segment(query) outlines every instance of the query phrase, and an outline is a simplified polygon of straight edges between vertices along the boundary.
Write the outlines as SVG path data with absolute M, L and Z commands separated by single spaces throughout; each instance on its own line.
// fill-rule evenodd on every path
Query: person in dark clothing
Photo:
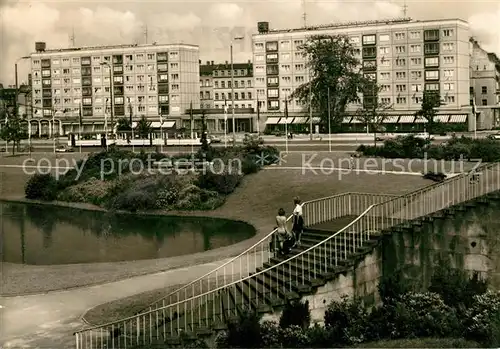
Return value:
M 294 199 L 294 203 L 295 207 L 293 211 L 293 220 L 292 231 L 294 235 L 295 241 L 295 245 L 296 245 L 300 246 L 301 242 L 300 243 L 300 238 L 303 231 L 304 225 L 303 213 L 302 208 L 301 201 L 299 197 L 295 197 Z

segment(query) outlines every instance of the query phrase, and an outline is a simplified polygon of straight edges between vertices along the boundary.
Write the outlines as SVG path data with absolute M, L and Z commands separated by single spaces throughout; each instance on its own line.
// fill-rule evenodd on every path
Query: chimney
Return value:
M 202 63 L 201 58 L 199 61 L 199 65 L 203 64 Z
M 214 61 L 212 59 L 211 64 L 212 65 L 214 65 Z

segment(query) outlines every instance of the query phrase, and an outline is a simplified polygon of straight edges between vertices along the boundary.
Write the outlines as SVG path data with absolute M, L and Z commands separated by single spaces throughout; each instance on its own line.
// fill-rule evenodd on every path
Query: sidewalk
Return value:
M 169 286 L 187 283 L 207 273 L 228 260 L 228 259 L 218 262 L 177 269 L 159 273 L 136 277 L 116 282 L 66 291 L 56 292 L 40 295 L 13 297 L 0 297 L 0 313 L 2 317 L 0 347 L 5 348 L 38 348 L 67 349 L 75 347 L 74 331 L 85 327 L 80 318 L 87 310 L 98 305 L 137 294 Z

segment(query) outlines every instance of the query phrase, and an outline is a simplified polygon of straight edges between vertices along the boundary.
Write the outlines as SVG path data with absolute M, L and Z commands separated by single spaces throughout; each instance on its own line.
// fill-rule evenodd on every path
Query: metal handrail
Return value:
M 183 304 L 185 309 L 188 302 L 191 302 L 192 307 L 193 301 L 210 295 L 214 295 L 218 292 L 279 267 L 312 251 L 318 247 L 325 244 L 338 236 L 365 218 L 369 219 L 362 227 L 371 224 L 376 225 L 372 220 L 377 216 L 369 216 L 370 213 L 376 213 L 378 208 L 383 207 L 390 201 L 400 200 L 401 205 L 395 205 L 396 209 L 400 210 L 406 207 L 405 214 L 409 214 L 402 219 L 395 218 L 391 215 L 391 221 L 397 220 L 406 221 L 420 217 L 417 215 L 426 215 L 454 204 L 468 200 L 492 191 L 500 189 L 500 181 L 498 180 L 489 192 L 488 173 L 486 171 L 486 190 L 483 190 L 483 182 L 481 181 L 481 187 L 466 192 L 462 201 L 462 193 L 459 187 L 456 197 L 453 192 L 453 198 L 450 203 L 450 197 L 448 194 L 448 201 L 444 200 L 444 194 L 441 205 L 434 203 L 430 205 L 432 212 L 424 210 L 417 210 L 421 213 L 414 212 L 411 207 L 408 210 L 408 205 L 403 205 L 408 203 L 408 198 L 410 203 L 416 202 L 416 193 L 424 194 L 429 193 L 434 189 L 440 187 L 453 190 L 455 189 L 455 183 L 459 183 L 467 177 L 469 173 L 463 174 L 450 179 L 443 182 L 434 184 L 424 188 L 419 189 L 413 192 L 413 196 L 408 194 L 391 200 L 371 205 L 366 209 L 354 220 L 336 233 L 304 251 L 270 267 L 243 278 L 239 279 L 196 296 L 143 313 L 139 315 L 135 315 L 118 321 L 111 322 L 101 325 L 88 328 L 75 332 L 77 336 L 83 332 L 91 331 L 97 329 L 101 329 L 101 332 L 104 328 L 124 323 L 135 318 L 139 322 L 139 316 L 150 315 L 155 312 L 158 319 L 158 311 L 162 311 Z M 496 166 L 498 171 L 498 164 L 489 164 L 481 167 L 481 170 L 487 170 L 492 167 Z M 358 233 L 362 236 L 359 243 L 363 244 L 363 234 L 370 235 L 370 231 L 367 232 L 362 230 Z M 316 199 L 309 202 L 319 201 L 323 199 Z M 209 275 L 215 271 L 213 271 L 208 274 Z M 464 186 L 467 184 L 464 181 Z M 352 193 L 347 194 L 352 195 Z

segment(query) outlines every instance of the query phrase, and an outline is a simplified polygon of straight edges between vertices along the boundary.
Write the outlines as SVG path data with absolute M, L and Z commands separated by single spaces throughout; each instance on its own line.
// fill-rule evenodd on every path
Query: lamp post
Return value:
M 236 141 L 235 123 L 234 104 L 234 76 L 233 55 L 233 42 L 235 41 L 244 39 L 244 37 L 234 37 L 231 41 L 230 48 L 230 52 L 231 72 L 231 106 L 232 118 L 233 138 L 233 146 L 235 145 Z
M 102 67 L 103 66 L 107 66 L 109 68 L 110 88 L 110 115 L 112 132 L 114 135 L 114 94 L 113 87 L 114 89 L 113 82 L 113 70 L 111 65 L 107 62 L 101 62 Z M 106 144 L 108 143 L 106 138 Z

